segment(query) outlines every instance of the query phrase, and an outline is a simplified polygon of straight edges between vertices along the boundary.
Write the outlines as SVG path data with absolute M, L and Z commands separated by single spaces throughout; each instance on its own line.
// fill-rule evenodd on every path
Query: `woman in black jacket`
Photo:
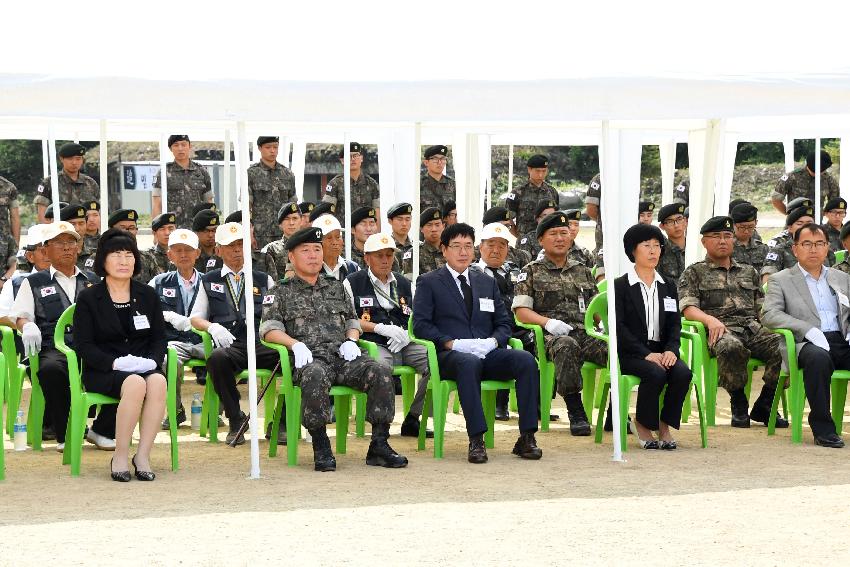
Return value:
M 615 281 L 615 306 L 617 322 L 618 351 L 621 373 L 638 376 L 641 380 L 637 398 L 635 424 L 641 446 L 645 449 L 674 450 L 677 446 L 669 428 L 679 429 L 682 407 L 691 382 L 691 371 L 679 358 L 681 323 L 676 285 L 671 281 L 665 281 L 655 269 L 664 250 L 664 238 L 658 226 L 637 224 L 629 228 L 624 235 L 625 253 L 635 265 Z M 659 419 L 659 399 L 665 386 L 667 387 Z M 658 439 L 654 438 L 653 431 L 659 431 Z
M 166 396 L 166 380 L 160 369 L 166 353 L 163 312 L 154 288 L 130 279 L 141 270 L 140 256 L 134 236 L 124 230 L 110 229 L 101 236 L 96 253 L 94 269 L 104 280 L 81 291 L 77 298 L 74 325 L 75 348 L 83 363 L 82 380 L 87 390 L 119 398 L 116 423 L 115 452 L 111 465 L 112 480 L 126 482 L 130 480 L 128 457 L 131 438 L 137 422 L 140 426 L 140 438 L 137 452 L 132 460 L 137 480 L 152 481 L 156 476 L 151 470 L 150 453 L 164 413 Z

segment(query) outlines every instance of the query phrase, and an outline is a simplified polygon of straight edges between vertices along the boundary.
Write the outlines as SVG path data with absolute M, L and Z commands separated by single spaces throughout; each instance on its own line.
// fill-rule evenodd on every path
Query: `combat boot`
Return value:
M 749 405 L 744 390 L 740 389 L 729 393 L 730 395 L 731 415 L 731 426 L 738 428 L 750 428 L 750 418 L 748 413 Z
M 366 460 L 366 464 L 372 466 L 380 466 L 388 468 L 402 468 L 407 466 L 408 462 L 407 458 L 396 453 L 388 444 L 389 428 L 389 424 L 373 424 L 372 438 L 367 453 Z
M 773 401 L 777 389 L 765 385 L 762 389 L 760 395 L 754 403 L 750 415 L 750 420 L 768 425 L 770 415 Z M 777 413 L 775 428 L 788 428 L 789 425 L 787 420 Z
M 567 407 L 568 415 L 570 423 L 570 431 L 573 436 L 587 436 L 591 435 L 591 428 L 579 393 L 573 393 L 564 396 Z
M 323 427 L 321 428 L 309 431 L 311 436 L 314 454 L 314 470 L 321 472 L 336 471 L 336 461 L 331 449 L 330 441 L 327 435 L 326 429 Z

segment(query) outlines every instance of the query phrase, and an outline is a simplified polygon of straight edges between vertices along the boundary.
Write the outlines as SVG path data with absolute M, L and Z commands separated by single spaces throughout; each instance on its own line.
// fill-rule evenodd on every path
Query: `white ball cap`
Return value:
M 241 240 L 244 237 L 242 224 L 234 222 L 228 222 L 217 227 L 215 235 L 215 240 L 218 245 L 228 245 L 237 240 Z
M 507 227 L 497 221 L 484 226 L 481 232 L 481 241 L 487 240 L 493 238 L 501 238 L 507 241 L 509 246 L 513 246 L 517 239 L 512 235 Z
M 45 224 L 36 224 L 28 229 L 27 234 L 25 245 L 28 248 L 34 248 L 41 244 L 44 240 L 43 235 L 45 227 L 49 225 Z
M 194 249 L 198 249 L 199 245 L 199 240 L 197 235 L 192 231 L 185 229 L 176 229 L 169 235 L 168 246 L 170 247 L 176 244 L 181 244 L 189 246 Z
M 368 237 L 364 245 L 364 253 L 370 253 L 385 249 L 390 249 L 395 250 L 396 246 L 392 237 L 385 233 L 375 233 Z
M 47 242 L 57 237 L 62 234 L 71 234 L 78 242 L 82 238 L 74 229 L 73 225 L 65 221 L 61 221 L 43 225 L 42 226 L 42 242 Z
M 338 220 L 335 216 L 328 214 L 324 214 L 315 219 L 312 223 L 313 227 L 321 229 L 324 236 L 335 230 L 341 230 L 342 228 Z

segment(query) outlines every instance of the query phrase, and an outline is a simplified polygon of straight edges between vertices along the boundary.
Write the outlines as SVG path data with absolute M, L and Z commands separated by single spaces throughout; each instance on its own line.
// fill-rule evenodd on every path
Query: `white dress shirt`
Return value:
M 466 278 L 466 283 L 471 286 L 471 282 L 469 276 L 469 268 L 467 267 L 462 274 L 457 272 L 451 268 L 447 263 L 446 267 L 450 273 L 453 279 L 456 286 L 462 297 L 464 296 L 460 281 L 458 279 L 458 275 L 462 275 Z
M 663 279 L 656 270 L 654 273 L 654 278 L 652 283 L 649 287 L 638 275 L 633 265 L 627 272 L 628 282 L 630 286 L 639 284 L 643 298 L 645 313 L 645 321 L 647 329 L 647 336 L 650 341 L 660 342 L 661 338 L 660 321 L 660 315 L 658 307 L 657 285 L 659 282 L 664 283 Z

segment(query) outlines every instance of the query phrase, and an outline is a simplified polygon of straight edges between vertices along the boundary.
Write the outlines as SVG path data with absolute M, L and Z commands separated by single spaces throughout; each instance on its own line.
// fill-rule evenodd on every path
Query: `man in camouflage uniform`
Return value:
M 541 199 L 537 204 L 534 211 L 535 221 L 535 225 L 533 229 L 521 235 L 516 248 L 524 251 L 528 253 L 530 259 L 537 259 L 539 254 L 543 250 L 536 237 L 536 227 L 542 219 L 558 210 L 558 202 L 551 199 Z
M 194 267 L 202 274 L 210 269 L 214 269 L 216 264 L 215 251 L 215 234 L 217 227 L 221 224 L 219 216 L 215 210 L 209 209 L 204 209 L 195 214 L 192 223 L 192 230 L 198 236 L 200 253 Z
M 367 393 L 366 419 L 372 424 L 372 438 L 366 457 L 367 465 L 399 468 L 407 466 L 407 459 L 394 451 L 388 443 L 389 428 L 395 414 L 395 396 L 390 368 L 361 353 L 357 343 L 361 333 L 361 327 L 352 305 L 347 299 L 341 282 L 321 277 L 323 253 L 322 244 L 323 233 L 320 228 L 301 229 L 288 240 L 287 247 L 295 276 L 284 280 L 273 292 L 271 299 L 265 306 L 259 333 L 266 341 L 287 346 L 294 354 L 293 382 L 302 388 L 302 422 L 311 434 L 314 453 L 314 468 L 318 471 L 334 471 L 336 465 L 325 426 L 331 422 L 331 407 L 328 394 L 330 387 L 335 384 L 349 386 Z
M 766 282 L 770 274 L 775 273 L 795 265 L 797 261 L 792 249 L 794 233 L 804 225 L 814 222 L 814 211 L 810 205 L 805 205 L 792 208 L 786 217 L 785 229 L 767 243 L 767 251 L 762 269 L 761 268 L 762 283 Z M 830 250 L 827 255 L 827 266 L 835 264 L 835 254 Z
M 101 218 L 100 213 L 100 207 L 99 202 L 95 200 L 91 200 L 82 204 L 86 209 L 86 232 L 84 238 L 84 244 L 83 248 L 84 252 L 92 253 L 96 250 L 100 235 Z
M 308 201 L 304 201 L 298 204 L 299 211 L 301 215 L 301 223 L 300 228 L 309 228 L 312 224 L 311 215 L 316 205 L 313 203 Z
M 639 201 L 639 207 L 638 224 L 652 224 L 653 220 L 655 206 L 653 202 L 649 201 Z
M 559 195 L 555 188 L 548 184 L 545 180 L 548 173 L 548 157 L 538 154 L 532 156 L 527 160 L 528 180 L 523 186 L 513 188 L 512 192 L 506 196 L 505 207 L 514 214 L 518 234 L 524 234 L 534 229 L 537 224 L 534 212 L 539 202 L 547 199 L 559 204 Z
M 167 272 L 174 269 L 168 257 L 168 244 L 170 235 L 176 228 L 176 215 L 172 212 L 167 212 L 159 215 L 152 220 L 151 227 L 154 239 L 154 244 L 148 251 L 153 264 L 149 267 L 149 271 L 153 276 Z
M 456 201 L 456 189 L 454 180 L 443 173 L 446 167 L 448 147 L 442 145 L 427 147 L 424 153 L 423 163 L 427 171 L 420 181 L 420 210 L 432 207 L 436 207 L 442 215 L 442 210 L 447 201 Z
M 850 250 L 850 222 L 843 224 L 840 233 L 840 239 L 843 245 L 843 250 Z M 840 271 L 850 274 L 850 252 L 846 252 L 843 260 L 832 267 Z
M 278 205 L 296 199 L 295 179 L 291 170 L 277 161 L 279 149 L 279 138 L 272 136 L 259 136 L 256 141 L 261 159 L 248 168 L 248 192 L 250 196 L 250 205 L 258 245 L 262 248 L 279 237 L 275 221 L 277 217 Z
M 444 203 L 441 211 L 443 216 L 444 227 L 447 227 L 458 222 L 457 217 L 457 206 L 454 200 L 449 200 Z
M 584 326 L 585 311 L 598 290 L 588 267 L 568 259 L 567 252 L 573 240 L 566 215 L 557 211 L 544 219 L 537 226 L 537 235 L 544 252 L 544 258 L 530 262 L 518 276 L 512 308 L 519 322 L 539 325 L 545 329 L 544 338 L 548 359 L 554 363 L 558 394 L 564 397 L 567 406 L 571 434 L 575 436 L 589 436 L 591 431 L 581 398 L 582 380 L 580 369 L 585 360 L 602 365 L 607 364 L 607 344 L 587 335 Z M 551 395 L 548 391 L 539 395 Z
M 586 194 L 585 203 L 588 216 L 596 221 L 595 234 L 595 240 L 596 248 L 594 252 L 601 251 L 603 244 L 603 236 L 601 206 L 601 176 L 598 172 L 590 181 Z
M 169 209 L 175 213 L 177 227 L 186 228 L 192 225 L 192 217 L 190 213 L 198 202 L 213 202 L 213 194 L 210 176 L 206 169 L 200 164 L 190 159 L 192 148 L 188 135 L 171 135 L 168 139 L 168 145 L 175 159 L 166 165 L 167 185 L 167 202 Z M 152 197 L 152 216 L 156 216 L 162 213 L 161 169 L 154 178 Z
M 0 175 L 0 234 L 7 234 L 12 236 L 16 242 L 20 241 L 20 218 L 17 187 L 14 184 Z
M 445 260 L 440 249 L 440 236 L 444 228 L 441 211 L 435 207 L 429 207 L 421 212 L 420 219 L 420 224 L 423 240 L 419 242 L 419 275 L 441 268 L 445 265 Z M 409 279 L 412 279 L 413 269 L 413 254 L 412 249 L 404 252 L 397 252 L 397 257 L 401 255 L 402 274 Z
M 82 173 L 83 159 L 86 149 L 77 143 L 68 143 L 60 147 L 58 154 L 63 170 L 59 175 L 59 184 L 58 191 L 60 201 L 80 203 L 100 199 L 100 191 L 97 182 L 92 178 Z M 46 177 L 38 187 L 33 202 L 36 206 L 39 223 L 45 223 L 45 212 L 52 200 L 51 177 Z
M 568 209 L 562 212 L 567 217 L 569 231 L 572 238 L 572 242 L 567 253 L 570 261 L 580 263 L 589 268 L 593 268 L 595 261 L 593 254 L 587 249 L 579 245 L 576 240 L 580 230 L 580 225 L 581 211 L 578 209 Z M 537 257 L 532 259 L 540 259 L 544 256 L 539 252 Z
M 285 248 L 285 243 L 287 239 L 301 228 L 301 214 L 299 210 L 297 202 L 292 201 L 283 205 L 278 212 L 277 217 L 278 224 L 282 233 L 282 237 L 267 244 L 262 250 L 272 258 L 276 266 L 283 270 L 289 260 Z
M 516 226 L 514 222 L 514 213 L 509 210 L 506 207 L 496 206 L 487 210 L 484 214 L 482 220 L 482 225 L 485 225 L 497 222 L 503 225 L 510 231 L 512 235 L 516 235 Z M 508 250 L 508 259 L 515 263 L 520 267 L 523 267 L 533 259 L 526 251 L 518 249 L 512 244 Z M 477 246 L 475 249 L 475 256 L 476 260 L 481 257 Z
M 657 270 L 666 280 L 678 283 L 680 277 L 685 268 L 685 245 L 687 225 L 687 220 L 684 215 L 685 207 L 682 203 L 672 203 L 659 208 L 658 217 L 659 224 L 667 236 L 664 252 L 658 264 Z
M 733 221 L 735 238 L 732 259 L 741 264 L 751 265 L 757 272 L 761 272 L 767 252 L 767 246 L 760 241 L 755 239 L 754 234 L 757 224 L 758 209 L 749 203 L 742 203 L 733 208 L 730 215 Z
M 391 206 L 386 214 L 392 231 L 392 236 L 396 246 L 396 250 L 403 254 L 407 251 L 412 249 L 412 244 L 409 236 L 412 220 L 412 204 L 405 202 Z M 397 259 L 399 266 L 401 260 Z
M 710 355 L 717 357 L 719 384 L 730 393 L 733 427 L 750 427 L 750 419 L 767 424 L 782 362 L 780 353 L 781 337 L 765 329 L 759 322 L 759 314 L 764 297 L 756 270 L 751 266 L 738 263 L 732 259 L 734 237 L 731 217 L 718 216 L 710 219 L 701 227 L 702 243 L 706 250 L 706 260 L 691 264 L 682 275 L 678 286 L 680 310 L 687 319 L 698 321 L 705 325 Z M 747 380 L 747 366 L 750 356 L 765 362 L 764 385 L 748 416 L 749 403 L 744 390 Z M 777 416 L 777 427 L 787 427 L 787 421 Z
M 680 203 L 688 207 L 689 203 L 689 178 L 685 178 L 674 188 L 673 199 L 673 203 Z
M 350 142 L 350 194 L 352 211 L 365 207 L 372 207 L 380 214 L 379 187 L 377 181 L 362 170 L 366 150 L 358 142 Z M 335 214 L 341 225 L 345 226 L 345 214 L 344 175 L 340 174 L 331 179 L 326 187 L 322 202 L 331 204 L 335 206 Z M 340 162 L 344 164 L 344 152 L 339 152 Z M 376 216 L 376 220 L 380 218 Z
M 814 202 L 815 194 L 815 155 L 813 151 L 807 157 L 806 166 L 797 169 L 781 176 L 771 197 L 772 203 L 777 210 L 786 215 L 790 209 L 790 205 L 787 209 L 783 201 L 791 201 L 799 197 L 804 197 Z M 826 172 L 832 164 L 831 158 L 827 152 L 821 150 L 821 204 L 839 196 L 839 186 L 837 181 Z
M 358 265 L 361 270 L 367 268 L 364 257 L 364 245 L 369 236 L 378 232 L 378 228 L 376 220 L 377 209 L 369 207 L 362 207 L 353 211 L 351 215 L 351 223 L 353 228 L 351 252 L 351 260 Z
M 847 201 L 839 196 L 826 202 L 823 208 L 824 215 L 827 219 L 827 223 L 823 226 L 828 237 L 831 251 L 835 252 L 844 249 L 839 235 L 847 213 Z

